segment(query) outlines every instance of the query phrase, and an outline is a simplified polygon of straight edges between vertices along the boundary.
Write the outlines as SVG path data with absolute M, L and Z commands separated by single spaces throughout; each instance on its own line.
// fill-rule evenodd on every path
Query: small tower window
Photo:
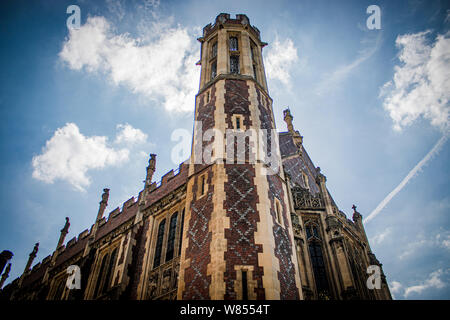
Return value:
M 229 47 L 230 51 L 236 51 L 240 50 L 238 48 L 238 38 L 236 37 L 230 37 L 229 42 Z
M 215 78 L 217 74 L 217 61 L 214 61 L 211 65 L 211 80 Z
M 204 174 L 201 178 L 201 195 L 204 195 L 205 193 L 205 178 Z
M 253 64 L 253 68 L 254 76 L 255 80 L 258 81 L 257 75 L 257 71 L 256 66 L 257 65 Z
M 231 55 L 230 58 L 230 73 L 235 74 L 239 74 L 239 56 L 237 55 Z
M 218 45 L 216 41 L 212 46 L 212 48 L 211 57 L 213 58 L 217 56 L 217 51 Z
M 240 122 L 240 117 L 236 117 L 236 129 L 239 130 L 240 130 L 241 127 Z
M 247 271 L 242 270 L 242 300 L 248 300 L 248 290 L 247 275 Z

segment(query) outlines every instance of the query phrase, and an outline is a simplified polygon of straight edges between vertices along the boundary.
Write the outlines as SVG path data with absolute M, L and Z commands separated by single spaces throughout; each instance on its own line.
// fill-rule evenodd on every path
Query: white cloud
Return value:
M 281 42 L 277 39 L 274 41 L 273 45 L 269 46 L 266 52 L 264 62 L 266 73 L 268 78 L 272 79 L 276 79 L 288 86 L 290 85 L 290 71 L 293 64 L 298 61 L 297 49 L 291 39 L 288 38 Z
M 423 291 L 427 289 L 434 288 L 439 289 L 445 287 L 446 284 L 441 280 L 441 278 L 444 273 L 442 269 L 440 269 L 430 274 L 428 279 L 427 279 L 421 284 L 408 287 L 405 290 L 405 291 L 404 295 L 406 299 L 410 294 L 415 293 L 419 294 Z
M 47 183 L 52 183 L 56 180 L 64 180 L 68 182 L 78 190 L 84 191 L 84 188 L 90 185 L 90 179 L 87 175 L 87 171 L 93 169 L 100 169 L 109 166 L 117 166 L 129 160 L 129 149 L 115 149 L 108 146 L 107 137 L 103 136 L 95 136 L 87 137 L 80 133 L 79 129 L 75 123 L 67 123 L 64 127 L 57 129 L 53 136 L 47 142 L 40 155 L 34 156 L 32 160 L 33 172 L 32 177 Z
M 385 231 L 378 234 L 372 238 L 370 239 L 370 243 L 379 244 L 383 242 L 386 238 L 387 236 L 391 234 L 391 230 L 390 228 L 386 228 Z
M 402 253 L 397 257 L 401 260 L 406 258 L 412 256 L 417 253 L 422 254 L 426 249 L 430 250 L 433 249 L 440 248 L 448 250 L 450 249 L 450 232 L 446 230 L 442 230 L 434 236 L 429 237 L 425 237 L 422 233 L 415 236 L 415 241 L 408 242 L 407 247 L 403 248 Z
M 144 143 L 147 141 L 148 135 L 143 132 L 139 129 L 134 128 L 130 125 L 127 123 L 123 124 L 118 124 L 116 128 L 120 131 L 116 135 L 115 143 L 119 144 L 122 143 L 137 144 Z
M 392 281 L 389 286 L 390 291 L 393 298 L 394 300 L 395 298 L 395 296 L 400 293 L 403 287 L 401 283 L 397 281 Z
M 155 24 L 155 28 L 160 28 L 157 38 L 154 32 L 152 37 L 134 38 L 127 34 L 114 34 L 112 26 L 104 17 L 89 17 L 86 23 L 79 30 L 70 30 L 69 36 L 66 40 L 60 53 L 60 57 L 72 70 L 84 70 L 88 72 L 101 72 L 108 75 L 115 85 L 125 85 L 135 93 L 141 94 L 151 99 L 162 98 L 165 109 L 171 111 L 192 111 L 194 107 L 194 96 L 198 88 L 199 68 L 195 64 L 199 57 L 198 48 L 185 28 L 180 27 L 172 28 L 165 23 Z
M 445 132 L 449 129 L 450 70 L 450 31 L 444 35 L 438 35 L 433 44 L 428 44 L 430 31 L 418 32 L 420 33 L 402 35 L 397 37 L 396 42 L 397 47 L 401 49 L 399 57 L 401 65 L 395 67 L 395 73 L 393 79 L 385 84 L 381 89 L 380 96 L 384 97 L 383 108 L 388 111 L 390 116 L 394 122 L 394 130 L 400 130 L 406 126 L 410 125 L 421 116 L 430 121 L 431 125 L 439 128 Z

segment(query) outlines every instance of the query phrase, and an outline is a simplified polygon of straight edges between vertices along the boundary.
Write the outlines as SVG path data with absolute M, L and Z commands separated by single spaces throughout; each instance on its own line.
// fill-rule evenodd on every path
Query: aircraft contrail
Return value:
M 448 137 L 448 134 L 444 134 L 438 141 L 434 146 L 422 160 L 416 165 L 400 183 L 397 187 L 392 190 L 379 204 L 363 221 L 365 224 L 379 214 L 381 210 L 385 207 L 396 194 L 404 188 L 404 187 L 417 173 L 432 157 L 438 153 L 440 149 L 445 143 Z

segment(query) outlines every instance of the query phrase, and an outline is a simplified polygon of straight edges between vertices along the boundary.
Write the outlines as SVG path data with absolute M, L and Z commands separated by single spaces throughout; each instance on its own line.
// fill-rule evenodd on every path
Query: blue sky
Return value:
M 195 39 L 201 35 L 201 29 L 221 12 L 246 14 L 269 44 L 264 50 L 265 64 L 278 130 L 286 131 L 281 112 L 288 105 L 294 117 L 294 126 L 304 137 L 304 144 L 311 158 L 327 177 L 327 185 L 339 207 L 350 217 L 352 203 L 366 219 L 366 229 L 373 250 L 381 262 L 396 299 L 450 299 L 450 223 L 448 118 L 450 87 L 450 7 L 447 1 L 125 1 L 1 1 L 0 8 L 0 174 L 1 179 L 0 250 L 11 250 L 14 254 L 9 282 L 21 274 L 35 242 L 41 242 L 35 264 L 54 250 L 67 215 L 72 223 L 66 242 L 94 223 L 103 187 L 110 188 L 109 212 L 142 190 L 149 153 L 158 153 L 156 179 L 179 165 L 170 154 L 178 141 L 170 141 L 174 130 L 192 131 L 194 98 L 199 82 L 199 44 Z M 77 4 L 81 11 L 81 29 L 69 31 L 66 25 L 68 5 Z M 381 8 L 381 30 L 368 30 L 366 7 L 374 4 Z M 391 198 L 382 202 L 397 187 Z

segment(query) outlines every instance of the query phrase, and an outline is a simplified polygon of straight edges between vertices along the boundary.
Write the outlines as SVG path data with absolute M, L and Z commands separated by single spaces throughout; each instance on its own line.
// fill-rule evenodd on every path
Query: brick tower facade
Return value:
M 185 230 L 183 234 L 183 243 L 178 291 L 178 299 L 301 299 L 301 287 L 288 205 L 288 193 L 276 136 L 272 135 L 275 125 L 272 108 L 272 100 L 268 94 L 261 49 L 266 45 L 260 38 L 259 31 L 250 25 L 246 15 L 238 15 L 232 20 L 229 14 L 220 14 L 216 19 L 214 26 L 208 25 L 203 29 L 203 36 L 198 39 L 201 44 L 201 71 L 200 90 L 196 97 L 194 139 L 190 161 L 186 200 Z

